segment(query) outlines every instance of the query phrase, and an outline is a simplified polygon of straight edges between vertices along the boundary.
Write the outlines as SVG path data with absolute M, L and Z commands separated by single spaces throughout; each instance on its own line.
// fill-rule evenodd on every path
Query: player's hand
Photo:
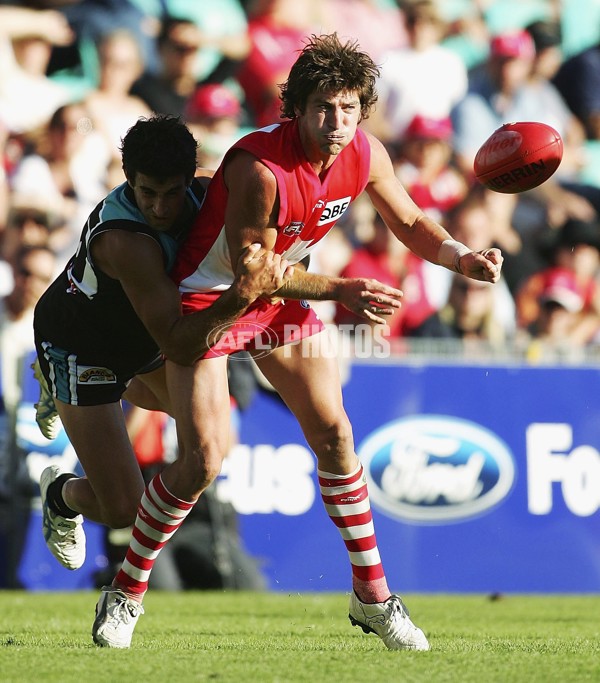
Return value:
M 349 310 L 368 321 L 380 324 L 386 324 L 385 316 L 390 316 L 401 307 L 402 291 L 382 283 L 374 279 L 360 278 L 341 279 L 336 300 Z
M 293 274 L 293 268 L 286 259 L 282 259 L 281 255 L 265 249 L 259 244 L 253 243 L 243 250 L 238 261 L 234 282 L 232 286 L 236 287 L 243 298 L 253 301 L 260 297 L 268 297 L 282 287 Z
M 460 272 L 464 275 L 473 279 L 487 282 L 496 283 L 500 278 L 503 260 L 504 259 L 499 248 L 490 248 L 481 251 L 468 253 L 461 257 L 459 262 Z

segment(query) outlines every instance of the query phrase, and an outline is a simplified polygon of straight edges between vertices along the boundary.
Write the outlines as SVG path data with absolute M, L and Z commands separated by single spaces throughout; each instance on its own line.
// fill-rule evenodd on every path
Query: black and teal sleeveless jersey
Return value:
M 34 328 L 37 347 L 50 344 L 73 354 L 80 362 L 109 367 L 123 379 L 129 379 L 138 371 L 155 362 L 160 355 L 158 347 L 135 312 L 119 281 L 108 276 L 96 267 L 91 256 L 91 244 L 97 236 L 111 230 L 125 230 L 146 235 L 157 242 L 162 249 L 166 272 L 171 269 L 178 249 L 185 238 L 204 198 L 205 188 L 196 178 L 187 191 L 184 216 L 168 233 L 154 230 L 147 224 L 136 204 L 131 188 L 125 183 L 113 189 L 91 213 L 82 231 L 77 250 L 65 268 L 40 299 L 35 309 Z M 134 252 L 130 259 L 137 258 Z

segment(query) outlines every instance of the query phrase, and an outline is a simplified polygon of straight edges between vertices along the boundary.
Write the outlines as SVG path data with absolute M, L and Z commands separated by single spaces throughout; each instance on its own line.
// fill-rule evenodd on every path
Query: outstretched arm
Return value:
M 305 272 L 302 268 L 294 267 L 293 275 L 276 294 L 279 298 L 336 301 L 357 315 L 371 322 L 382 324 L 386 323 L 384 316 L 392 315 L 401 305 L 402 291 L 382 283 L 372 278 L 351 278 L 335 277 Z
M 429 261 L 474 279 L 496 283 L 500 277 L 503 258 L 499 249 L 493 248 L 475 252 L 464 245 L 452 239 L 449 233 L 439 224 L 424 214 L 413 201 L 395 175 L 390 157 L 381 142 L 369 135 L 371 147 L 371 175 L 366 189 L 376 209 L 395 236 L 417 255 Z

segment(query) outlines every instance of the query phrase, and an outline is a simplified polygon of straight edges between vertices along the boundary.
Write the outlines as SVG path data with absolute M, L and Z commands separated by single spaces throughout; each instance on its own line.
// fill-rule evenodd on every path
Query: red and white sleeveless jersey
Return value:
M 180 250 L 172 276 L 182 292 L 202 292 L 223 290 L 229 287 L 234 279 L 224 227 L 224 220 L 228 194 L 223 177 L 223 166 L 232 150 L 243 149 L 253 154 L 273 172 L 276 179 L 279 199 L 278 232 L 274 250 L 294 264 L 306 257 L 347 209 L 349 205 L 364 189 L 368 181 L 370 164 L 370 148 L 366 135 L 358 129 L 353 140 L 337 157 L 332 165 L 319 177 L 308 162 L 300 140 L 297 120 L 291 120 L 270 126 L 248 134 L 232 146 L 210 183 L 206 198 L 186 241 Z

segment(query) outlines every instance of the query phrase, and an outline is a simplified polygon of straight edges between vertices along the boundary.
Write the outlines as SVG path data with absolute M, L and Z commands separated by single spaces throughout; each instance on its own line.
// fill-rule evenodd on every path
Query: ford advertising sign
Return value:
M 343 399 L 353 426 L 356 448 L 367 475 L 378 545 L 390 585 L 402 592 L 600 592 L 600 558 L 597 539 L 600 535 L 600 417 L 599 370 L 594 368 L 497 366 L 422 365 L 365 361 L 353 364 Z M 225 462 L 221 484 L 224 497 L 239 502 L 240 522 L 246 547 L 261 560 L 274 590 L 349 590 L 349 562 L 339 534 L 326 515 L 319 493 L 315 461 L 293 416 L 276 396 L 264 391 L 243 416 L 241 442 Z
M 504 442 L 491 432 L 475 423 L 456 418 L 430 415 L 404 418 L 382 427 L 371 434 L 358 449 L 358 454 L 366 470 L 371 502 L 393 518 L 403 521 L 438 524 L 474 518 L 492 509 L 509 494 L 514 480 L 514 464 L 512 454 Z
M 344 402 L 353 427 L 356 448 L 367 477 L 378 546 L 391 590 L 402 592 L 549 592 L 600 593 L 600 390 L 600 370 L 589 367 L 558 367 L 438 365 L 364 361 L 352 364 L 344 390 Z M 244 547 L 260 561 L 270 589 L 282 591 L 349 591 L 351 584 L 348 556 L 337 527 L 328 519 L 320 496 L 316 461 L 294 417 L 275 394 L 262 389 L 241 418 L 240 440 L 225 460 L 218 482 L 218 494 L 236 507 Z M 63 571 L 49 555 L 40 532 L 40 511 L 34 508 L 19 573 L 23 587 L 42 590 L 89 587 L 102 555 L 100 528 L 86 522 L 90 563 L 87 573 Z M 71 466 L 74 455 L 70 445 L 49 453 L 35 434 L 31 405 L 19 433 L 33 481 L 50 458 L 61 458 L 65 466 Z

